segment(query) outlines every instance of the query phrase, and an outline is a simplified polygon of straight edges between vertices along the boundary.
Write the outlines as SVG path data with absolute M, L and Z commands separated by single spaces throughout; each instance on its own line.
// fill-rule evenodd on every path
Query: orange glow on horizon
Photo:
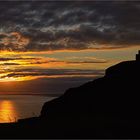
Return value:
M 54 74 L 50 75 L 46 73 L 43 75 L 41 71 L 41 69 L 74 69 L 79 70 L 79 74 L 80 74 L 80 70 L 104 70 L 109 67 L 124 60 L 128 60 L 132 56 L 131 53 L 136 51 L 140 47 L 137 45 L 138 46 L 119 48 L 110 48 L 110 46 L 106 46 L 104 45 L 97 49 L 92 48 L 92 45 L 89 49 L 77 50 L 57 50 L 32 52 L 30 51 L 26 52 L 6 51 L 0 51 L 0 82 L 6 82 L 10 84 L 10 82 L 23 81 L 34 80 L 40 78 L 47 78 L 70 77 L 75 77 L 78 75 L 66 75 L 66 73 L 62 74 L 64 75 L 59 75 L 59 73 Z M 15 33 L 12 34 L 19 40 L 20 39 L 20 35 Z M 33 74 L 33 73 L 36 68 L 38 70 L 38 74 Z M 105 61 L 105 63 L 100 63 L 101 59 Z M 126 52 L 125 54 L 126 50 L 127 48 L 127 54 Z M 81 77 L 85 75 L 80 75 Z M 120 57 L 117 56 L 122 56 Z
M 14 82 L 19 81 L 24 81 L 37 79 L 39 76 L 37 77 L 28 76 L 24 77 L 5 77 L 0 79 L 0 82 L 13 82 L 16 81 Z M 40 75 L 40 77 L 41 77 L 41 76 Z
M 133 48 L 135 49 L 139 49 L 140 46 L 138 45 L 133 45 L 122 48 L 120 47 L 114 47 L 114 48 L 110 45 L 103 45 L 103 47 L 99 48 L 89 48 L 80 50 L 76 49 L 78 50 L 74 49 L 69 49 L 55 50 L 37 51 L 11 51 L 1 50 L 0 53 L 1 54 L 9 55 L 8 54 L 16 55 L 20 54 L 18 55 L 23 54 L 51 54 L 56 53 L 75 52 L 80 52 L 91 51 L 95 52 L 102 51 L 111 51 L 120 50 L 124 50 L 128 49 L 128 50 Z

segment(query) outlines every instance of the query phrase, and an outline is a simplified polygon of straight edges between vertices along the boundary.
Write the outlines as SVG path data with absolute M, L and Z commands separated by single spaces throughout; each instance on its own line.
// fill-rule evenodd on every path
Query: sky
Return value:
M 58 91 L 59 93 L 72 86 L 77 86 L 85 82 L 104 75 L 105 69 L 122 61 L 133 60 L 135 59 L 135 55 L 140 48 L 140 2 L 136 1 L 135 2 L 131 1 L 41 1 L 33 0 L 31 1 L 0 1 L 0 93 L 9 92 L 39 92 L 37 93 L 46 92 L 53 92 Z

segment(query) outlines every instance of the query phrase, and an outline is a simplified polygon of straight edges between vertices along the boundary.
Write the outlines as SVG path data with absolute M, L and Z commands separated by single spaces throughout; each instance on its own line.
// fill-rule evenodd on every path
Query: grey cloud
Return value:
M 16 47 L 11 44 L 5 45 L 0 42 L 0 50 L 23 51 L 39 51 L 71 49 L 78 50 L 84 49 L 88 49 L 90 44 L 92 44 L 92 49 L 97 49 L 96 45 L 104 44 L 109 45 L 113 45 L 112 48 L 121 48 L 128 47 L 132 45 L 140 45 L 140 21 L 139 17 L 140 13 L 140 2 L 126 1 L 77 1 L 63 1 L 59 2 L 53 1 L 27 1 L 25 2 L 11 1 L 0 2 L 0 33 L 6 33 L 17 32 L 21 34 L 24 38 L 29 38 L 29 43 L 22 44 L 22 47 Z M 6 35 L 0 35 L 0 40 L 4 39 Z

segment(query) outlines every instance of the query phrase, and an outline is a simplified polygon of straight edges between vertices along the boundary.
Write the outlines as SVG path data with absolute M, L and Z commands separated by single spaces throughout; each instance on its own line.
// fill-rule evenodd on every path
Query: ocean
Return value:
M 41 109 L 44 103 L 51 100 L 55 98 L 55 97 L 46 96 L 36 95 L 0 95 L 0 123 L 16 122 L 19 119 L 21 119 L 30 117 L 39 116 Z

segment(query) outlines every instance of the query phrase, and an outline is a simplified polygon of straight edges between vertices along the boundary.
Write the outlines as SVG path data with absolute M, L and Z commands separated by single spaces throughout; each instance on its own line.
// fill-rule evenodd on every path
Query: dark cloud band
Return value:
M 8 78 L 12 77 L 16 78 L 20 77 L 33 76 L 31 77 L 36 76 L 66 76 L 64 75 L 70 76 L 74 76 L 78 75 L 83 76 L 81 75 L 85 76 L 89 76 L 92 75 L 97 76 L 95 75 L 100 76 L 104 75 L 104 70 L 86 70 L 70 69 L 60 69 L 62 70 L 56 69 L 47 69 L 49 70 L 43 69 L 15 69 L 17 70 L 13 70 L 13 73 L 10 69 L 9 72 L 7 69 L 7 73 L 9 74 L 4 74 L 6 75 L 0 77 L 1 78 L 10 77 Z
M 65 50 L 63 49 L 70 50 L 95 49 L 102 49 L 100 45 L 105 45 L 104 49 L 106 48 L 110 49 L 115 48 L 123 48 L 131 46 L 140 44 L 140 21 L 139 17 L 140 13 L 140 2 L 124 1 L 87 1 L 62 1 L 55 2 L 57 1 L 28 1 L 24 2 L 12 1 L 1 1 L 0 4 L 0 50 L 17 51 L 32 51 Z M 107 46 L 109 45 L 113 46 L 111 48 Z

